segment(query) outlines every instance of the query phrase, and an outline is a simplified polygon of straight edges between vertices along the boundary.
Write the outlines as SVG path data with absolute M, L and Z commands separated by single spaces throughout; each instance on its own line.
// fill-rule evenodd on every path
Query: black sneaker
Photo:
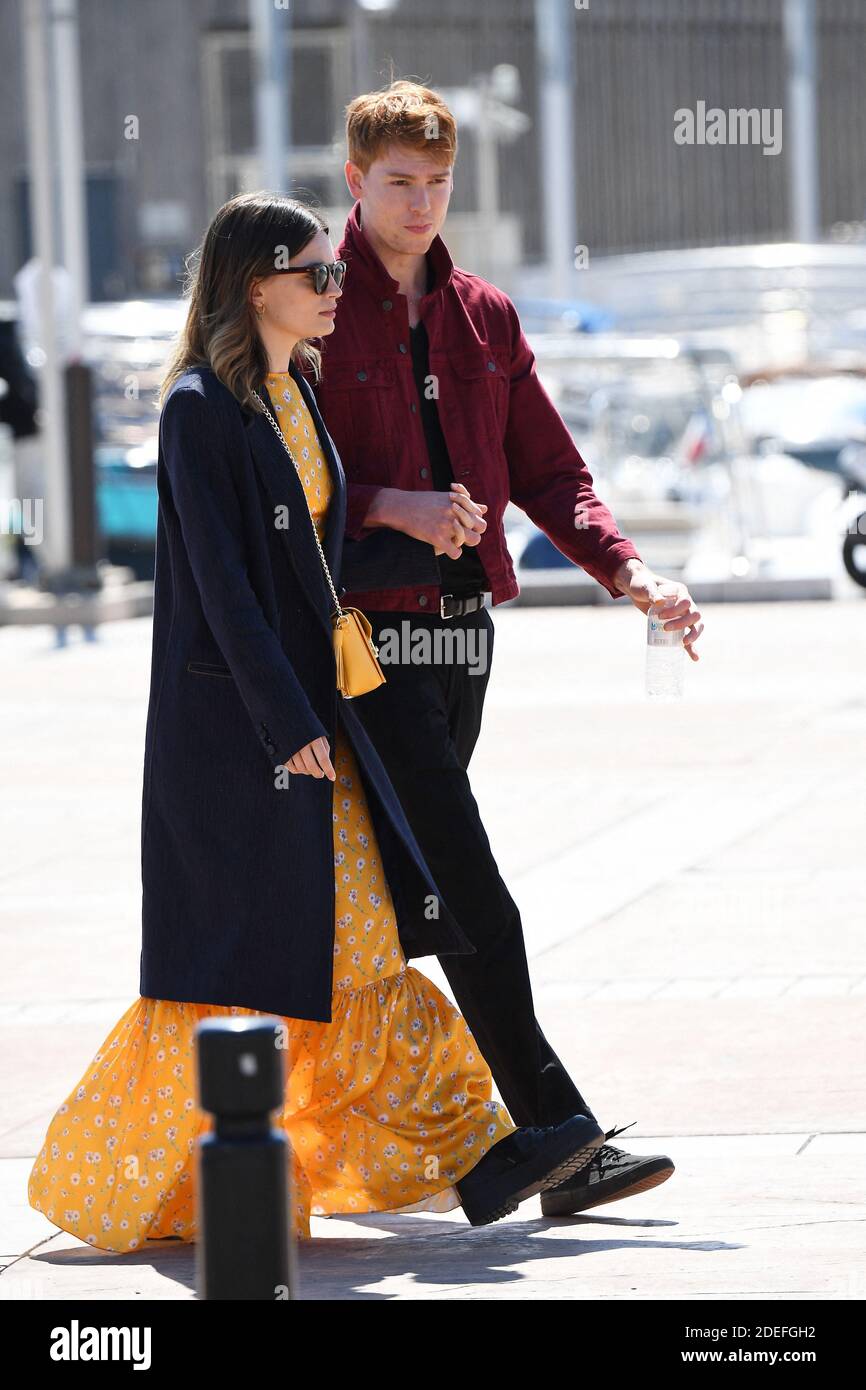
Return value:
M 552 1190 L 546 1188 L 541 1197 L 542 1216 L 549 1217 L 573 1215 L 597 1206 L 646 1192 L 670 1178 L 675 1170 L 673 1160 L 665 1154 L 630 1154 L 605 1141 L 590 1157 L 589 1163 Z M 630 1125 L 606 1132 L 604 1137 L 606 1141 L 627 1129 Z
M 522 1127 L 507 1136 L 482 1157 L 472 1170 L 455 1184 L 467 1219 L 474 1226 L 488 1224 L 515 1211 L 520 1202 L 566 1180 L 589 1163 L 595 1150 L 604 1142 L 606 1136 L 596 1121 L 584 1115 L 575 1115 L 559 1125 L 543 1127 Z

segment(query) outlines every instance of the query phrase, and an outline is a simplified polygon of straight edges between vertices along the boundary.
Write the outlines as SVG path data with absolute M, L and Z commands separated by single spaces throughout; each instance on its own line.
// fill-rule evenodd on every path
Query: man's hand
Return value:
M 624 562 L 614 575 L 613 584 L 645 614 L 653 603 L 664 599 L 665 630 L 688 629 L 683 635 L 683 645 L 692 660 L 699 661 L 699 654 L 692 649 L 705 627 L 685 584 L 654 574 L 642 561 L 631 559 Z
M 446 553 L 453 559 L 458 559 L 464 545 L 476 546 L 487 526 L 483 515 L 488 505 L 474 502 L 463 484 L 452 483 L 450 491 L 414 491 L 383 487 L 376 494 L 365 519 L 366 526 L 386 526 L 432 544 L 436 555 Z

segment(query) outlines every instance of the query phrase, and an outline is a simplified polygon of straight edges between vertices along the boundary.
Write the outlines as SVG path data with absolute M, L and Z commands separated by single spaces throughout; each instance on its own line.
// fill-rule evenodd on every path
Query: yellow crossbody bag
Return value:
M 336 667 L 336 681 L 338 690 L 346 699 L 367 693 L 381 685 L 386 679 L 377 658 L 378 650 L 372 641 L 372 626 L 361 610 L 353 607 L 341 608 L 319 538 L 314 519 L 307 503 L 308 514 L 326 578 L 334 600 L 335 610 L 331 615 L 332 636 Z M 257 391 L 255 392 L 291 460 L 303 487 L 299 468 L 279 425 Z

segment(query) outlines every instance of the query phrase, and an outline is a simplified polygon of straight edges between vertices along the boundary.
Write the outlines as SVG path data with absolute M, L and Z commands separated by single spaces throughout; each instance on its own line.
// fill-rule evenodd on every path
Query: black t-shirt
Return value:
M 427 395 L 429 368 L 429 340 L 423 321 L 410 328 L 410 334 L 413 369 L 434 489 L 448 491 L 454 480 L 452 468 L 439 418 L 437 401 Z M 477 552 L 477 547 L 464 545 L 459 559 L 455 560 L 444 554 L 437 557 L 443 594 L 460 594 L 490 590 L 490 585 Z

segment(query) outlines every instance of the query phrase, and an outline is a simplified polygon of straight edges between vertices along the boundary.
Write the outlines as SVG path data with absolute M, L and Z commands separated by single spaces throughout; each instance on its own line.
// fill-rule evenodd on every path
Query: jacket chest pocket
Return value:
M 510 380 L 508 368 L 510 358 L 509 349 L 481 344 L 471 351 L 450 354 L 448 361 L 466 409 L 467 418 L 484 429 L 491 440 L 501 443 L 507 426 L 510 391 Z
M 399 424 L 395 418 L 399 400 L 395 365 L 392 361 L 360 359 L 329 364 L 326 357 L 323 366 L 323 376 L 319 391 L 319 401 L 325 425 L 335 443 L 348 480 L 361 482 L 388 483 L 391 474 L 395 440 Z

